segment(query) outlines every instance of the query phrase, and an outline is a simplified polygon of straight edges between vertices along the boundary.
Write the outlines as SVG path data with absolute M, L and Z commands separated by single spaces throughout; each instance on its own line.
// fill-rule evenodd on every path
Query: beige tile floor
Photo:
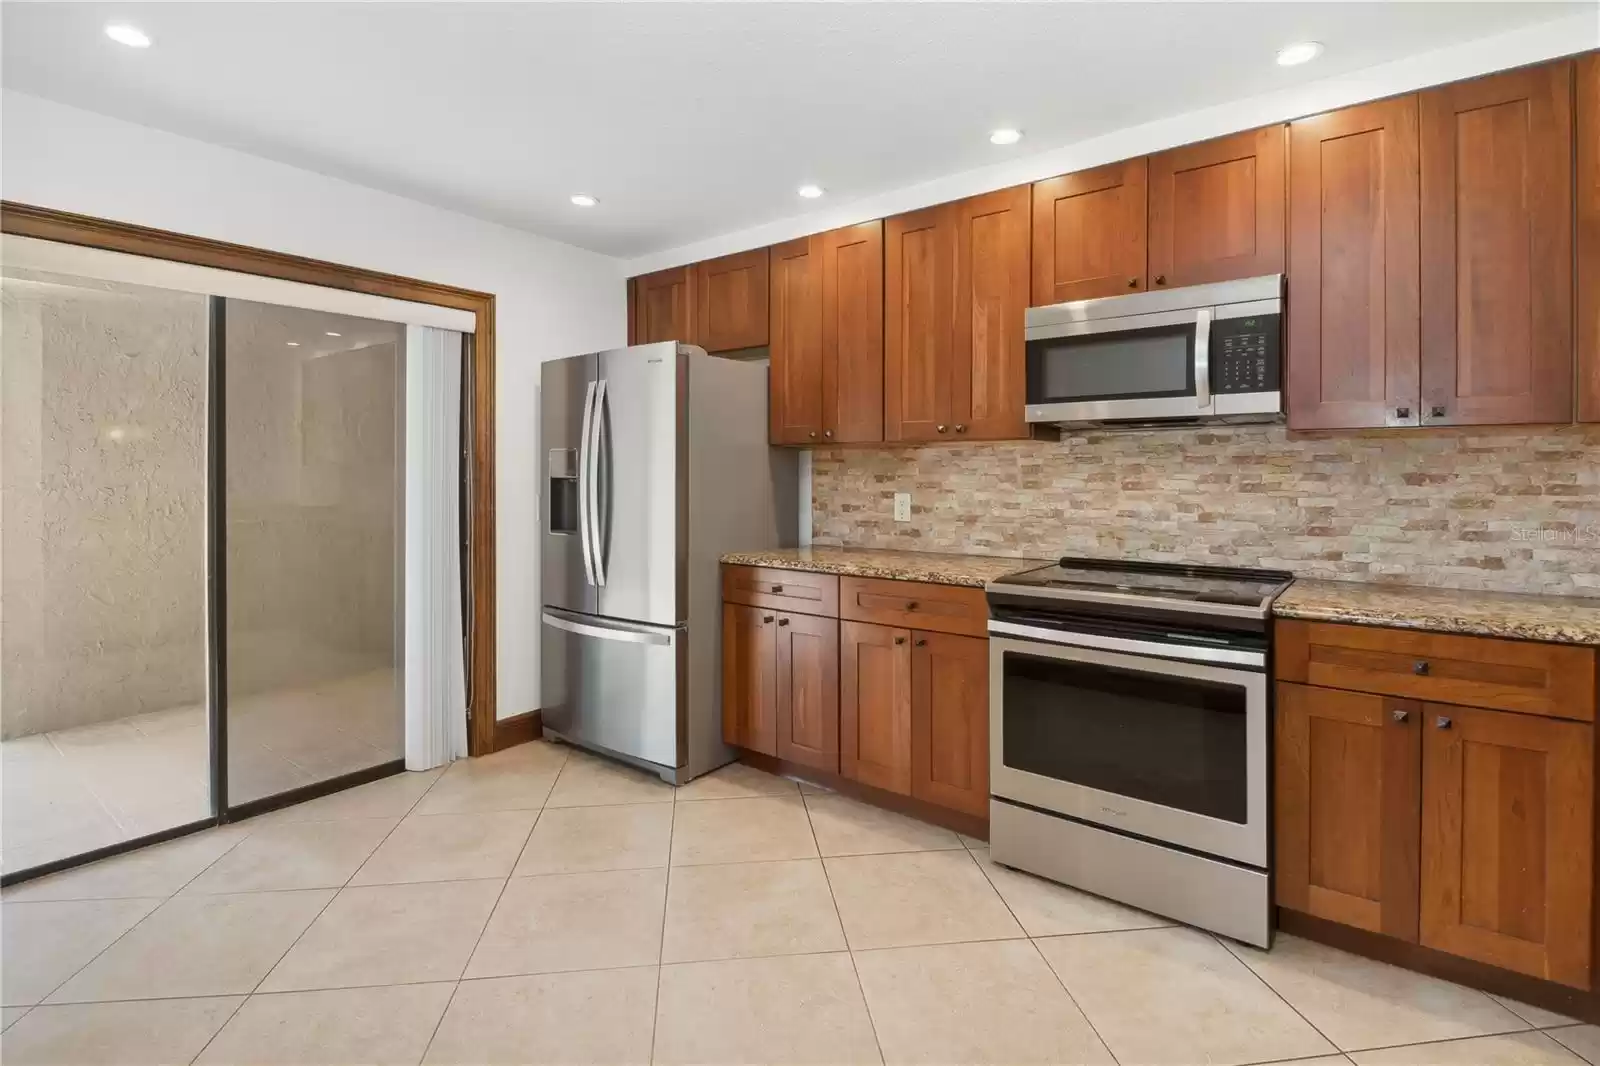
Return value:
M 211 816 L 208 727 L 203 706 L 187 706 L 145 713 L 109 722 L 0 741 L 0 866 L 9 874 Z M 341 677 L 312 686 L 268 692 L 236 699 L 229 709 L 230 795 L 237 804 L 387 762 L 403 756 L 403 729 L 391 670 L 377 670 Z
M 6 1064 L 49 1063 L 833 1063 L 1408 1064 L 1600 1064 L 1600 1028 L 1284 936 L 1263 953 L 992 864 L 982 843 L 738 766 L 675 790 L 648 776 L 542 741 L 428 774 L 407 774 L 7 890 L 0 897 L 4 1024 L 0 1052 Z

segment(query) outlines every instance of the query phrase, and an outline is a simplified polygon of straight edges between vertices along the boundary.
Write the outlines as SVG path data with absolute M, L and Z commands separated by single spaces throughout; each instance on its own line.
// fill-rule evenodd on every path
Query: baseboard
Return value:
M 989 840 L 989 820 L 911 797 L 855 782 L 836 773 L 742 749 L 739 761 L 770 773 L 791 778 L 821 787 L 864 802 L 950 829 L 969 837 L 985 841 Z
M 524 743 L 538 739 L 542 736 L 542 720 L 540 710 L 537 709 L 495 721 L 493 751 L 500 751 Z

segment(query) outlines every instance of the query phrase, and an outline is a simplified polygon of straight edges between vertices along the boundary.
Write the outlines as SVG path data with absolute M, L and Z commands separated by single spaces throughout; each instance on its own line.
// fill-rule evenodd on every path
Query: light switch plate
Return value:
M 896 492 L 894 496 L 894 521 L 899 522 L 909 522 L 911 518 L 911 497 L 909 493 Z

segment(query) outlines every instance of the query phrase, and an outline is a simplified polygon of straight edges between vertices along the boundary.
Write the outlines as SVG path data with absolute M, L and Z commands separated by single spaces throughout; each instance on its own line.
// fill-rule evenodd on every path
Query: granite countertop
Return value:
M 1274 615 L 1281 617 L 1565 643 L 1600 645 L 1600 597 L 1547 596 L 1355 582 L 1299 579 L 1274 602 Z M 908 551 L 815 547 L 723 554 L 724 563 L 855 576 L 983 587 L 988 581 L 1049 560 Z
M 1299 579 L 1274 602 L 1274 614 L 1280 617 L 1374 625 L 1576 644 L 1600 644 L 1600 597 L 1549 596 L 1353 582 Z
M 1023 558 L 907 551 L 817 547 L 726 553 L 720 557 L 723 563 L 861 577 L 915 581 L 982 588 L 991 579 L 1049 562 Z

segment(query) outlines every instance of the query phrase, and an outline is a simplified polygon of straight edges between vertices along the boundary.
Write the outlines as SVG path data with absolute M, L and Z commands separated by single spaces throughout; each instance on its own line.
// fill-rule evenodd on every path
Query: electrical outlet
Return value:
M 911 497 L 909 493 L 897 492 L 894 496 L 894 521 L 899 522 L 909 522 L 911 518 Z

